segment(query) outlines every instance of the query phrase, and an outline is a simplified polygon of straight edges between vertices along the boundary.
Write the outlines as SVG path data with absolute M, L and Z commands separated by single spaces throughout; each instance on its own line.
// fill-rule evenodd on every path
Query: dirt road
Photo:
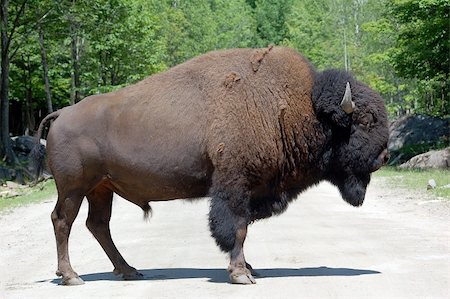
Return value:
M 140 270 L 145 279 L 138 281 L 122 281 L 111 274 L 112 266 L 103 251 L 84 225 L 88 207 L 84 202 L 72 231 L 70 246 L 72 265 L 86 283 L 82 286 L 68 287 L 60 286 L 54 272 L 56 268 L 56 253 L 50 215 L 55 199 L 15 210 L 11 213 L 0 215 L 0 298 L 240 298 L 450 298 L 450 206 L 448 201 L 432 201 L 419 198 L 415 195 L 385 189 L 381 180 L 369 187 L 365 204 L 360 208 L 349 207 L 340 197 L 336 189 L 328 184 L 322 184 L 301 195 L 283 215 L 253 224 L 246 242 L 246 257 L 259 273 L 256 285 L 244 286 L 227 284 L 227 257 L 218 250 L 209 234 L 207 224 L 208 200 L 191 203 L 179 201 L 152 204 L 154 214 L 148 223 L 144 221 L 140 209 L 119 198 L 113 203 L 112 234 L 117 246 L 129 263 Z

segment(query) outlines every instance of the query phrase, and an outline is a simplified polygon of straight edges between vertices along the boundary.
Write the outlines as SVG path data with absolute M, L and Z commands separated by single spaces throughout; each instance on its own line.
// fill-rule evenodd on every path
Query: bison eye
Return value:
M 376 122 L 376 118 L 374 117 L 372 113 L 364 113 L 359 119 L 359 126 L 366 130 L 370 129 L 371 126 Z
M 365 118 L 359 120 L 359 125 L 361 128 L 368 129 L 370 126 L 370 122 Z
M 365 123 L 361 122 L 359 125 L 360 127 L 364 129 L 368 129 L 369 127 L 369 125 Z

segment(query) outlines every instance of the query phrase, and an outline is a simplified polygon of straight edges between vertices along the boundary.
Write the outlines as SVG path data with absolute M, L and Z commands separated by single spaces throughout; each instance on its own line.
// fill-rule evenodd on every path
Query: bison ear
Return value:
M 340 105 L 344 111 L 345 112 L 350 115 L 353 111 L 355 107 L 355 103 L 352 101 L 352 97 L 350 84 L 351 83 L 347 82 L 346 87 L 346 89 L 342 100 Z

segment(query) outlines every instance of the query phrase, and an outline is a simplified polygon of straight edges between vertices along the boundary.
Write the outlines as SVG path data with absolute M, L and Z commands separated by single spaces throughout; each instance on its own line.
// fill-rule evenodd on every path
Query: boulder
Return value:
M 8 168 L 8 167 L 1 165 L 0 166 L 0 182 L 10 180 L 14 178 L 15 176 L 15 170 L 11 169 Z
M 402 164 L 398 167 L 403 168 L 410 168 L 427 169 L 429 168 L 450 170 L 450 146 L 442 150 L 436 150 L 430 151 L 426 153 L 418 155 L 412 158 L 405 163 Z
M 34 141 L 33 137 L 29 136 L 19 136 L 11 138 L 11 145 L 14 152 L 16 156 L 19 160 L 22 165 L 24 165 L 28 166 L 28 156 L 31 150 L 34 145 Z
M 28 181 L 33 181 L 36 172 L 36 167 L 34 159 L 30 154 L 34 146 L 35 142 L 34 137 L 30 136 L 17 136 L 11 138 L 11 143 L 12 149 L 19 162 L 14 166 L 0 165 L 0 182 L 11 181 L 15 181 L 22 184 Z M 41 146 L 40 150 L 45 151 L 45 140 L 41 140 Z M 49 177 L 49 175 L 46 168 L 44 168 L 44 173 L 42 177 L 45 178 Z
M 0 197 L 2 198 L 6 198 L 15 197 L 20 195 L 21 194 L 13 190 L 3 190 L 5 191 L 0 191 Z
M 13 150 L 17 153 L 23 152 L 25 153 L 29 153 L 34 146 L 34 138 L 31 136 L 17 136 L 12 138 L 11 137 Z
M 390 134 L 388 145 L 388 149 L 391 155 L 390 164 L 393 165 L 400 164 L 419 154 L 426 152 L 432 148 L 447 146 L 449 145 L 450 125 L 450 118 L 443 119 L 434 117 L 419 115 L 402 116 L 396 120 L 392 121 L 389 128 Z
M 434 179 L 430 179 L 428 182 L 427 186 L 427 190 L 434 189 L 435 189 L 437 185 L 435 180 Z
M 19 184 L 12 181 L 7 181 L 6 184 L 7 188 L 12 189 L 16 189 L 23 188 L 24 186 Z

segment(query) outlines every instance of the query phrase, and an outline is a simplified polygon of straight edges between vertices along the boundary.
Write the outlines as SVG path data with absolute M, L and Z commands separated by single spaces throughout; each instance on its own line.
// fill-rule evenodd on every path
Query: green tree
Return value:
M 9 135 L 10 129 L 9 124 L 10 120 L 9 116 L 10 112 L 9 106 L 10 106 L 9 96 L 10 90 L 10 60 L 15 55 L 18 48 L 17 37 L 17 33 L 23 24 L 21 23 L 25 9 L 27 4 L 27 0 L 24 0 L 20 3 L 15 2 L 11 7 L 8 0 L 2 0 L 0 3 L 0 22 L 1 44 L 1 74 L 0 81 L 1 85 L 0 90 L 0 121 L 1 125 L 0 136 L 0 158 L 10 164 L 17 164 L 17 159 L 12 150 L 10 137 Z
M 394 65 L 400 76 L 417 80 L 417 94 L 418 98 L 417 109 L 421 112 L 436 115 L 450 115 L 450 90 L 449 71 L 450 67 L 449 30 L 449 16 L 450 0 L 390 0 L 388 8 L 389 14 L 393 17 L 398 31 L 396 50 L 394 54 Z
M 337 30 L 337 16 L 334 14 L 333 1 L 329 0 L 320 2 L 310 0 L 304 1 L 296 1 L 293 5 L 292 9 L 287 21 L 287 36 L 283 43 L 297 49 L 301 52 L 319 69 L 344 66 L 340 63 L 343 56 L 343 51 L 341 51 L 341 36 Z
M 352 68 L 352 64 L 357 63 L 358 59 L 363 55 L 360 53 L 361 41 L 361 31 L 360 27 L 364 17 L 364 7 L 365 1 L 357 0 L 324 0 L 320 2 L 311 0 L 302 1 L 298 0 L 293 3 L 291 12 L 288 17 L 287 24 L 288 32 L 284 43 L 298 49 L 308 57 L 318 69 L 324 69 L 333 67 L 356 71 L 357 72 L 359 68 Z
M 270 44 L 279 44 L 287 37 L 288 30 L 286 22 L 292 6 L 293 0 L 255 0 L 253 4 L 254 6 L 254 12 L 256 21 L 257 39 L 257 45 L 263 47 L 264 47 Z
M 211 8 L 210 1 L 206 0 L 199 0 L 189 1 L 176 0 L 172 1 L 152 1 L 152 5 L 153 13 L 159 16 L 159 22 L 160 26 L 157 34 L 161 39 L 163 54 L 163 60 L 168 67 L 173 66 L 200 54 L 214 49 L 217 42 L 217 25 Z
M 256 29 L 256 25 L 251 7 L 243 0 L 197 0 L 193 1 L 158 1 L 152 2 L 152 13 L 158 16 L 158 23 L 157 36 L 161 37 L 160 42 L 162 46 L 163 56 L 163 60 L 167 66 L 173 66 L 193 57 L 215 49 L 242 47 L 250 47 L 255 45 L 256 41 L 255 35 Z
M 42 72 L 40 71 L 41 63 L 39 44 L 31 40 L 38 37 L 34 34 L 30 34 L 28 42 L 18 49 L 14 58 L 11 59 L 10 70 L 10 75 L 11 87 L 9 95 L 11 100 L 12 116 L 14 116 L 10 121 L 11 131 L 18 132 L 28 135 L 32 133 L 36 125 L 36 122 L 34 113 L 39 103 L 35 99 L 45 99 L 44 86 L 42 79 Z M 20 109 L 22 113 L 16 117 L 14 113 Z
M 86 36 L 88 44 L 85 51 L 85 57 L 86 63 L 82 66 L 83 72 L 81 78 L 83 82 L 82 87 L 84 94 L 90 94 L 109 91 L 134 82 L 160 70 L 165 67 L 161 62 L 159 43 L 156 33 L 157 21 L 145 7 L 143 2 L 116 0 L 97 1 L 93 8 L 92 16 L 95 24 L 95 30 L 91 30 Z
M 212 10 L 214 17 L 214 21 L 217 23 L 216 28 L 216 42 L 215 49 L 230 48 L 255 47 L 256 43 L 256 22 L 253 16 L 251 7 L 245 0 L 212 0 L 211 3 Z
M 401 78 L 395 70 L 394 65 L 394 54 L 397 50 L 396 45 L 396 41 L 398 33 L 396 24 L 393 21 L 391 16 L 385 11 L 389 0 L 369 0 L 366 5 L 370 17 L 365 19 L 361 26 L 362 38 L 361 36 L 362 52 L 362 57 L 361 62 L 364 67 L 364 72 L 361 73 L 361 78 L 368 83 L 382 95 L 386 102 L 389 111 L 391 115 L 399 115 L 412 112 L 414 108 L 414 102 L 411 96 L 411 80 Z
M 77 102 L 87 95 L 110 91 L 132 83 L 147 76 L 183 62 L 190 58 L 215 49 L 243 47 L 264 47 L 271 43 L 288 45 L 299 50 L 320 70 L 331 67 L 349 70 L 382 94 L 392 114 L 412 113 L 416 112 L 440 115 L 449 115 L 449 63 L 448 14 L 449 0 L 281 0 L 94 0 L 24 0 L 12 1 L 2 0 L 2 58 L 2 128 L 0 152 L 2 156 L 10 133 L 19 134 L 35 129 L 36 121 L 49 111 Z

